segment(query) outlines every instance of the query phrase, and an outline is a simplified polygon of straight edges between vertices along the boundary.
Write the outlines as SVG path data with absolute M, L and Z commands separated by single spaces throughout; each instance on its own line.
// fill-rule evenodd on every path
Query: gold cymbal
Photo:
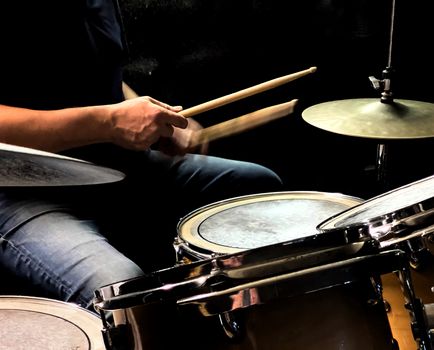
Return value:
M 430 103 L 410 100 L 395 100 L 391 103 L 383 103 L 379 99 L 363 98 L 332 101 L 318 104 L 305 109 L 302 113 L 303 119 L 310 124 L 318 128 L 328 131 L 344 135 L 368 138 L 389 139 L 404 139 L 427 138 L 434 136 L 434 104 Z
M 0 188 L 5 187 L 39 187 L 96 185 L 101 184 L 110 183 L 122 180 L 125 176 L 122 172 L 104 167 L 98 166 L 92 163 L 74 158 L 64 156 L 29 148 L 2 143 L 0 143 Z

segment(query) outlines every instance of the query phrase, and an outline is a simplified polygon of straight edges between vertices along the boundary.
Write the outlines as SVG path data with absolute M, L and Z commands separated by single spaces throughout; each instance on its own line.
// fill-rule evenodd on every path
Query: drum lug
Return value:
M 391 310 L 391 306 L 390 303 L 386 300 L 382 301 L 384 302 L 385 309 L 388 314 Z
M 392 349 L 395 350 L 400 350 L 398 341 L 394 338 L 392 340 Z
M 418 350 L 433 350 L 433 331 L 431 328 L 432 319 L 431 310 L 430 304 L 424 305 L 420 299 L 415 298 L 412 303 L 408 303 L 408 302 L 404 305 L 406 309 L 410 311 L 411 317 L 412 319 L 411 324 L 411 328 L 414 338 L 418 345 Z
M 219 320 L 222 327 L 226 336 L 232 340 L 236 341 L 240 339 L 242 335 L 242 327 L 240 323 L 235 319 L 234 315 L 228 312 L 224 312 L 226 313 L 220 314 L 218 316 Z
M 424 230 L 424 232 L 421 237 L 426 248 L 430 253 L 434 255 L 434 230 L 432 226 L 430 226 L 430 227 Z
M 429 344 L 429 348 L 426 348 L 430 350 L 434 348 L 434 331 L 433 329 L 429 329 L 431 330 L 428 330 Z M 421 350 L 425 350 L 425 348 L 423 349 Z
M 124 324 L 125 325 L 119 325 L 115 327 L 105 328 L 101 331 L 106 349 L 109 350 L 131 350 L 133 347 L 133 343 L 130 336 L 131 330 L 129 326 Z
M 407 252 L 409 260 L 409 264 L 412 269 L 416 270 L 420 270 L 424 268 L 426 264 L 427 260 L 432 253 L 432 246 L 430 250 L 427 244 L 427 239 L 429 235 L 427 236 L 422 235 L 422 236 L 405 241 L 406 245 L 400 248 Z

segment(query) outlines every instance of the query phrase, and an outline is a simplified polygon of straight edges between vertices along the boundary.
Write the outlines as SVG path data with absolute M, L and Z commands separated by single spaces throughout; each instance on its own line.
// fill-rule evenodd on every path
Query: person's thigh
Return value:
M 92 221 L 81 220 L 66 212 L 48 212 L 32 218 L 18 226 L 14 226 L 12 230 L 8 230 L 7 225 L 3 225 L 0 264 L 17 276 L 27 279 L 36 287 L 45 292 L 45 296 L 76 303 L 84 307 L 91 307 L 94 291 L 102 286 L 143 275 L 142 270 L 133 262 L 117 250 L 99 233 L 97 228 Z
M 188 154 L 182 157 L 169 157 L 157 151 L 147 153 L 148 161 L 153 164 L 159 178 L 167 182 L 157 189 L 172 195 L 170 199 L 176 201 L 178 206 L 184 210 L 184 215 L 187 211 L 209 203 L 238 196 L 257 193 L 278 191 L 283 189 L 282 179 L 273 171 L 266 167 L 256 163 L 198 154 Z

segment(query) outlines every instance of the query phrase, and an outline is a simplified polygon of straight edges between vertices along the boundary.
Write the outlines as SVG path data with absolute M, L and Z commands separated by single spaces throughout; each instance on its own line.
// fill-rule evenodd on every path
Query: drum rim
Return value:
M 375 238 L 380 241 L 384 248 L 407 238 L 401 238 L 386 240 L 390 235 L 394 228 L 403 224 L 407 219 L 411 219 L 412 216 L 420 216 L 421 213 L 427 212 L 428 217 L 434 209 L 434 196 L 428 197 L 417 202 L 414 201 L 403 205 L 391 211 L 385 212 L 370 218 L 366 218 L 357 222 L 346 224 L 340 226 L 336 225 L 347 218 L 352 214 L 357 214 L 376 203 L 385 200 L 390 196 L 398 194 L 407 190 L 416 185 L 429 181 L 434 180 L 434 176 L 430 176 L 388 191 L 382 194 L 378 195 L 331 217 L 318 224 L 317 228 L 320 232 L 325 233 L 337 230 L 354 231 L 363 232 Z
M 183 230 L 184 226 L 192 224 L 192 219 L 198 220 L 206 214 L 215 214 L 223 211 L 227 207 L 232 204 L 237 204 L 241 205 L 249 203 L 253 203 L 283 199 L 293 196 L 289 199 L 325 199 L 335 203 L 350 204 L 353 206 L 363 203 L 363 199 L 358 197 L 336 192 L 314 191 L 277 191 L 275 192 L 265 192 L 234 197 L 205 205 L 191 212 L 179 220 L 177 227 L 177 236 L 174 244 L 180 249 L 184 249 L 197 257 L 208 258 L 217 255 L 238 253 L 250 249 L 248 248 L 237 248 L 216 243 L 205 239 L 196 232 L 192 232 L 192 230 Z M 320 232 L 312 232 L 313 235 Z
M 327 249 L 314 252 L 319 254 L 306 266 L 291 266 L 287 260 L 293 258 L 295 263 L 298 259 L 295 251 L 292 257 L 275 253 L 275 249 L 286 245 L 278 244 L 274 246 L 262 247 L 235 254 L 225 255 L 211 259 L 199 261 L 190 264 L 175 266 L 169 269 L 155 272 L 155 276 L 143 276 L 138 279 L 132 279 L 105 286 L 96 295 L 94 303 L 101 313 L 107 312 L 111 310 L 120 310 L 133 309 L 138 306 L 159 304 L 174 307 L 189 304 L 195 304 L 201 299 L 228 297 L 236 292 L 252 288 L 258 290 L 264 287 L 270 291 L 270 298 L 275 300 L 276 283 L 292 277 L 296 278 L 314 274 L 316 277 L 312 279 L 312 283 L 321 280 L 327 284 L 319 288 L 327 288 L 337 285 L 349 283 L 348 274 L 352 271 L 347 267 L 362 264 L 364 260 L 385 260 L 380 264 L 376 263 L 367 268 L 361 268 L 360 272 L 371 274 L 378 269 L 378 273 L 382 273 L 395 271 L 397 265 L 407 261 L 403 251 L 398 249 L 379 252 L 373 240 L 366 240 L 334 247 L 334 252 L 340 252 L 339 255 L 329 255 Z M 142 281 L 155 277 L 158 282 L 151 288 L 129 288 L 122 290 L 119 286 Z M 333 283 L 327 278 L 321 277 L 323 271 L 342 267 L 343 275 L 337 276 L 340 282 Z M 262 258 L 250 265 L 247 258 L 249 254 L 258 257 L 258 252 L 270 251 L 279 259 Z M 307 292 L 317 290 L 310 285 L 304 290 L 305 283 L 300 283 L 300 288 Z M 190 270 L 193 274 L 177 273 L 178 269 Z M 361 276 L 359 272 L 352 275 L 356 280 Z M 168 271 L 173 279 L 167 279 L 165 275 Z M 216 290 L 214 285 L 217 280 L 221 282 Z M 390 268 L 386 261 L 394 263 Z M 217 276 L 226 276 L 222 281 Z M 184 274 L 184 278 L 179 277 Z
M 277 290 L 279 289 L 281 283 L 291 278 L 297 279 L 312 274 L 317 276 L 310 281 L 319 283 L 324 282 L 324 286 L 317 286 L 316 289 L 304 282 L 298 285 L 299 291 L 295 285 L 282 295 L 285 299 L 293 293 L 293 295 L 308 293 L 350 284 L 361 279 L 363 274 L 372 276 L 376 274 L 380 275 L 402 269 L 406 261 L 405 253 L 398 249 L 381 252 L 377 254 L 372 254 L 356 256 L 346 259 L 301 270 L 285 273 L 275 276 L 258 279 L 252 282 L 242 283 L 228 288 L 201 294 L 199 293 L 189 297 L 177 299 L 177 305 L 180 307 L 188 306 L 196 308 L 205 316 L 210 316 L 232 311 L 237 309 L 266 303 L 279 298 Z M 235 307 L 230 303 L 235 295 L 243 295 L 247 290 L 261 296 L 254 300 L 241 297 L 243 304 Z M 341 275 L 332 282 L 326 278 L 326 280 L 320 277 L 325 271 L 339 269 L 344 272 L 345 276 Z M 363 266 L 358 268 L 358 272 L 353 275 L 351 272 L 352 266 Z M 207 303 L 215 304 L 209 309 Z M 219 310 L 215 309 L 217 303 Z

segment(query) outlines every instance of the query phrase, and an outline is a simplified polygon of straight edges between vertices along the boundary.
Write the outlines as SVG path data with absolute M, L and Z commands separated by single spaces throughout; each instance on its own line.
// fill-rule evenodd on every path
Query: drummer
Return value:
M 0 195 L 0 234 L 1 242 L 0 267 L 29 282 L 35 295 L 73 302 L 87 308 L 92 308 L 93 292 L 102 286 L 140 276 L 146 272 L 171 266 L 175 261 L 172 244 L 178 220 L 192 210 L 208 203 L 239 195 L 280 190 L 283 182 L 275 172 L 258 164 L 214 157 L 188 147 L 190 132 L 201 128 L 197 122 L 182 115 L 182 108 L 145 96 L 124 100 L 121 67 L 124 62 L 125 46 L 118 5 L 110 0 L 87 1 L 54 1 L 2 2 L 0 6 L 0 40 L 3 53 L 0 57 L 0 142 L 68 155 L 122 171 L 127 179 L 114 184 L 98 186 L 59 187 L 2 189 Z

